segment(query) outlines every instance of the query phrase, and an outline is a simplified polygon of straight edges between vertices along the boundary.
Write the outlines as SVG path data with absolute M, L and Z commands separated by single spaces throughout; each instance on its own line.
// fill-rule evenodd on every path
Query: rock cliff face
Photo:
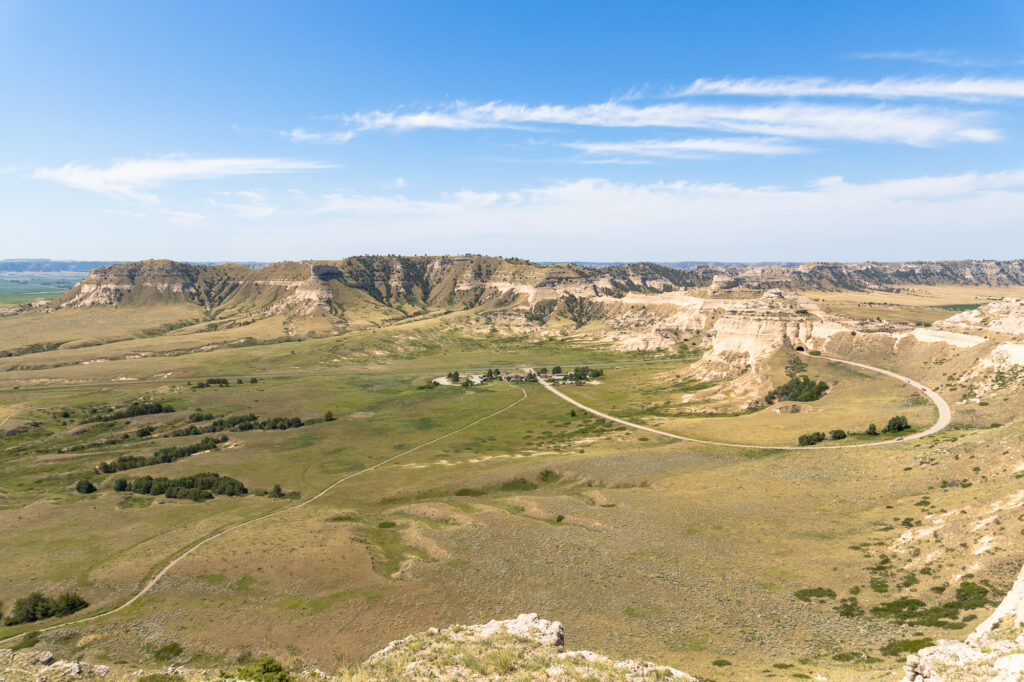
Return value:
M 827 315 L 799 289 L 890 288 L 923 283 L 1014 284 L 1024 282 L 1024 261 L 982 262 L 814 264 L 736 268 L 704 267 L 683 270 L 646 263 L 597 268 L 571 264 L 537 264 L 522 260 L 468 255 L 432 257 L 362 256 L 336 261 L 283 262 L 256 268 L 235 264 L 194 265 L 162 260 L 115 264 L 95 269 L 89 277 L 52 304 L 56 308 L 172 303 L 195 306 L 201 315 L 247 322 L 262 316 L 317 317 L 317 330 L 335 334 L 344 328 L 387 324 L 431 311 L 471 311 L 470 324 L 478 330 L 569 337 L 579 342 L 607 344 L 618 350 L 674 349 L 684 342 L 704 350 L 703 362 L 695 369 L 709 378 L 720 378 L 752 368 L 782 347 L 838 352 L 849 332 L 859 332 L 856 345 L 864 349 L 871 324 Z M 877 342 L 889 345 L 891 354 L 912 343 L 969 348 L 984 341 L 978 332 L 1010 335 L 1024 332 L 1024 302 L 1008 299 L 956 315 L 928 330 L 888 324 Z M 1020 367 L 1024 354 L 1013 338 L 975 370 L 983 378 L 963 375 L 978 385 L 1003 381 L 1010 367 Z
M 1009 298 L 1004 299 L 984 305 L 976 309 L 962 312 L 938 323 L 938 327 L 954 330 L 983 330 L 1000 332 L 1017 335 L 1024 334 L 1024 300 Z
M 402 301 L 438 306 L 447 302 L 476 303 L 513 292 L 530 304 L 565 296 L 622 298 L 631 293 L 659 293 L 683 288 L 700 289 L 707 293 L 776 289 L 789 290 L 888 288 L 911 284 L 974 284 L 997 285 L 1024 284 L 1024 261 L 965 261 L 922 263 L 803 264 L 794 266 L 704 267 L 682 270 L 654 264 L 635 264 L 596 268 L 571 264 L 543 265 L 520 260 L 468 255 L 453 257 L 358 256 L 338 261 L 281 262 L 256 269 L 237 264 L 195 265 L 159 260 L 115 264 L 94 269 L 88 278 L 55 303 L 62 308 L 151 300 L 158 294 L 212 308 L 226 304 L 240 291 L 251 293 L 254 287 L 282 289 L 277 294 L 284 297 L 311 280 L 323 283 L 334 282 L 363 293 L 386 306 Z

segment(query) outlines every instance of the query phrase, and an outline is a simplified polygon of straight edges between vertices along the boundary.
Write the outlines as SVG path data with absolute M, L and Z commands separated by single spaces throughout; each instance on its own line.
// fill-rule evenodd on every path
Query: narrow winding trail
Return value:
M 171 559 L 131 597 L 117 606 L 96 614 L 38 629 L 42 632 L 96 620 L 124 610 L 146 595 L 177 565 L 205 545 L 236 530 L 282 514 L 300 509 L 319 499 L 343 483 L 453 435 L 471 428 L 512 408 L 527 399 L 528 393 L 521 387 L 515 387 L 523 395 L 504 407 L 465 425 L 337 480 L 304 501 L 236 523 L 206 536 L 187 547 Z M 919 390 L 937 407 L 939 415 L 937 421 L 926 430 L 903 438 L 867 443 L 821 446 L 784 446 L 750 445 L 707 440 L 683 436 L 627 421 L 594 409 L 566 395 L 538 376 L 539 383 L 554 394 L 572 405 L 604 419 L 629 427 L 676 440 L 731 448 L 774 450 L 813 450 L 866 447 L 890 444 L 922 438 L 938 432 L 947 427 L 951 419 L 951 411 L 945 400 L 929 388 L 914 380 L 887 370 L 851 361 L 825 357 L 829 361 L 841 363 L 886 375 L 902 381 Z M 15 639 L 18 634 L 0 640 L 0 644 Z M 75 386 L 99 385 L 95 384 L 80 384 Z
M 142 588 L 128 599 L 117 606 L 96 614 L 37 629 L 38 632 L 44 632 L 68 626 L 92 621 L 122 611 L 150 592 L 166 574 L 182 561 L 207 544 L 236 530 L 282 514 L 300 509 L 321 498 L 336 487 L 345 482 L 458 433 L 466 430 L 511 409 L 528 398 L 528 393 L 520 387 L 515 387 L 523 395 L 511 403 L 487 415 L 456 429 L 341 478 L 335 481 L 308 499 L 293 505 L 265 513 L 250 519 L 236 523 L 213 533 L 189 546 L 183 551 L 172 559 L 149 580 L 145 583 Z M 0 645 L 19 636 L 14 635 L 0 640 Z
M 715 441 L 683 436 L 618 418 L 590 407 L 566 395 L 538 376 L 539 383 L 556 395 L 571 404 L 601 418 L 633 428 L 672 439 L 709 445 L 747 449 L 778 450 L 813 450 L 869 447 L 913 440 L 929 436 L 946 428 L 951 420 L 951 411 L 945 400 L 931 389 L 912 379 L 887 370 L 856 362 L 829 357 L 820 356 L 827 360 L 868 370 L 896 378 L 921 391 L 938 409 L 938 419 L 934 424 L 924 431 L 906 436 L 882 441 L 840 445 L 786 446 L 753 445 Z

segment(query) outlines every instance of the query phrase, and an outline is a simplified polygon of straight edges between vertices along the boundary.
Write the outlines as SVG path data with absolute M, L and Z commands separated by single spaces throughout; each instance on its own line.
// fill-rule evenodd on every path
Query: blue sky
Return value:
M 338 258 L 361 253 L 485 253 L 545 260 L 881 260 L 1024 257 L 1024 5 L 1018 2 L 681 3 L 521 2 L 95 2 L 0 0 L 0 203 L 1 258 L 256 260 Z

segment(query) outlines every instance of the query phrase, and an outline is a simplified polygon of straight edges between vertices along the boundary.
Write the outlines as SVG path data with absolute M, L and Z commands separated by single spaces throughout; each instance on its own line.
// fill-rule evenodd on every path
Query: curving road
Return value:
M 332 483 L 307 500 L 242 521 L 209 535 L 188 547 L 172 559 L 149 580 L 139 591 L 116 607 L 93 615 L 49 626 L 38 630 L 44 632 L 75 624 L 92 621 L 126 609 L 153 589 L 166 574 L 182 561 L 205 545 L 233 531 L 287 512 L 299 509 L 321 498 L 337 486 L 349 480 L 474 426 L 514 407 L 529 397 L 524 389 L 515 387 L 522 393 L 521 397 L 500 409 L 465 425 L 337 480 Z M 821 446 L 782 446 L 748 445 L 707 440 L 683 436 L 627 421 L 596 410 L 566 395 L 538 376 L 539 383 L 557 396 L 569 403 L 598 417 L 633 428 L 672 439 L 709 445 L 747 449 L 780 450 L 815 450 L 877 446 L 922 438 L 941 431 L 951 422 L 951 411 L 944 399 L 929 388 L 914 380 L 887 370 L 856 362 L 836 358 L 824 357 L 829 361 L 841 363 L 886 375 L 902 381 L 923 392 L 938 409 L 939 417 L 933 425 L 924 431 L 906 436 L 899 441 L 895 439 L 867 443 Z M 1 643 L 14 639 L 18 634 L 0 640 Z
M 868 370 L 898 379 L 921 391 L 938 408 L 938 419 L 933 425 L 924 431 L 896 439 L 843 445 L 785 446 L 749 445 L 715 441 L 683 436 L 635 423 L 601 412 L 582 403 L 561 392 L 538 375 L 538 381 L 548 390 L 569 403 L 598 417 L 630 427 L 672 439 L 710 445 L 748 449 L 779 450 L 813 450 L 867 447 L 909 441 L 929 436 L 946 428 L 951 420 L 951 411 L 945 400 L 931 389 L 912 379 L 887 370 L 856 362 L 829 357 L 820 356 L 827 360 Z M 525 368 L 531 372 L 533 368 Z
M 296 504 L 266 513 L 232 525 L 203 538 L 172 559 L 137 592 L 127 600 L 115 607 L 97 614 L 37 629 L 38 632 L 44 632 L 76 624 L 92 621 L 118 612 L 128 607 L 153 589 L 164 576 L 183 560 L 194 553 L 201 547 L 233 531 L 257 522 L 299 509 L 317 500 L 342 483 L 455 434 L 473 427 L 512 408 L 528 398 L 526 390 L 516 386 L 523 396 L 506 406 L 463 426 L 348 475 L 335 481 L 308 499 Z M 0 645 L 19 636 L 17 634 L 0 640 Z

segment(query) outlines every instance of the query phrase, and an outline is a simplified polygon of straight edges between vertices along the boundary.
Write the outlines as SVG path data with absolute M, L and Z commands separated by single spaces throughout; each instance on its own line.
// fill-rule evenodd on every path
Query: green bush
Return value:
M 180 655 L 184 649 L 176 642 L 171 642 L 156 650 L 154 654 L 154 660 L 163 662 L 168 661 Z
M 808 446 L 817 444 L 825 440 L 826 436 L 823 432 L 812 432 L 814 433 L 804 434 L 799 436 L 798 443 L 799 446 Z
M 847 434 L 844 430 L 840 429 L 834 429 L 829 432 L 829 438 L 832 440 L 839 440 L 847 438 Z
M 985 587 L 965 580 L 957 587 L 954 600 L 937 606 L 927 607 L 923 601 L 918 599 L 903 598 L 881 604 L 871 609 L 871 614 L 909 625 L 935 627 L 953 630 L 964 629 L 966 620 L 960 619 L 961 612 L 989 606 L 988 591 Z
M 916 653 L 918 650 L 935 645 L 935 641 L 930 638 L 923 638 L 919 639 L 892 640 L 881 648 L 881 654 L 889 656 L 900 656 L 907 653 Z
M 245 680 L 249 680 L 253 682 L 289 682 L 293 679 L 280 663 L 270 656 L 263 656 L 251 664 L 237 669 L 234 676 L 238 679 Z
M 544 469 L 539 475 L 539 480 L 545 483 L 550 483 L 557 482 L 562 477 L 557 473 L 549 469 Z
M 883 428 L 883 432 L 890 433 L 903 431 L 911 428 L 910 424 L 905 416 L 896 416 L 889 419 L 887 425 Z
M 841 617 L 858 617 L 864 615 L 864 609 L 860 606 L 856 597 L 841 598 L 836 610 Z
M 831 589 L 819 587 L 815 588 L 806 588 L 795 591 L 794 596 L 801 601 L 808 602 L 813 598 L 836 598 L 836 593 Z
M 77 482 L 75 488 L 78 493 L 85 494 L 90 494 L 96 492 L 96 487 L 89 481 L 84 479 Z
M 823 396 L 828 389 L 828 385 L 823 381 L 814 381 L 806 375 L 800 375 L 792 378 L 785 384 L 770 391 L 764 398 L 765 402 L 770 405 L 777 401 L 791 401 L 808 402 L 817 400 Z

